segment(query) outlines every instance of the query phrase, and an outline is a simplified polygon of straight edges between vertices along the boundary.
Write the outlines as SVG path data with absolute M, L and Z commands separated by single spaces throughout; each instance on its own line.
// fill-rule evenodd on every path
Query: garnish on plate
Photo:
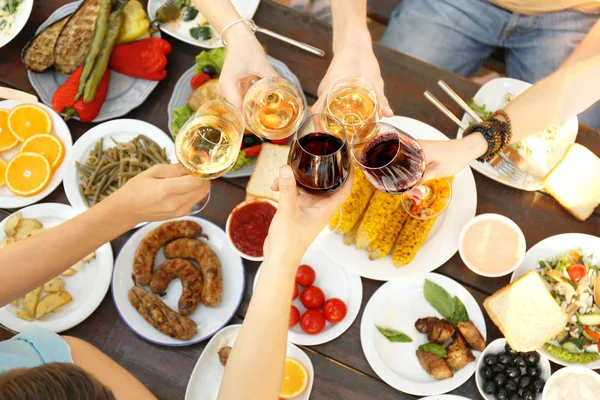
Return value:
M 427 352 L 431 353 L 443 358 L 447 358 L 447 353 L 445 347 L 439 344 L 430 342 L 430 343 L 423 344 L 418 347 L 418 349 Z
M 429 280 L 425 280 L 424 289 L 424 295 L 427 301 L 449 322 L 453 325 L 456 325 L 460 322 L 465 322 L 469 320 L 468 312 L 460 299 L 456 296 L 453 298 L 449 295 L 447 291 L 440 286 Z
M 408 343 L 413 341 L 409 336 L 399 331 L 393 329 L 385 328 L 375 325 L 378 331 L 384 336 L 391 342 L 395 342 Z

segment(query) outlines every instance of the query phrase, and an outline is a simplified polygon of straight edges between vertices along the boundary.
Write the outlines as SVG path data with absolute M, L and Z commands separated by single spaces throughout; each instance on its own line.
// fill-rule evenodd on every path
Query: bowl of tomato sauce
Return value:
M 242 257 L 251 261 L 263 261 L 264 257 L 263 248 L 269 229 L 271 222 L 277 210 L 278 204 L 273 201 L 265 199 L 251 199 L 243 202 L 236 206 L 229 216 L 226 225 L 226 231 L 228 240 L 233 249 Z

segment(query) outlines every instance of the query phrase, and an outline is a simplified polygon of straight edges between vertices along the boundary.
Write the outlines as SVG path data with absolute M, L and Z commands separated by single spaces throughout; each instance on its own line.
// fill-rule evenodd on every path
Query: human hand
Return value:
M 394 114 L 384 93 L 384 83 L 380 72 L 380 68 L 369 40 L 368 45 L 343 50 L 335 54 L 331 63 L 324 77 L 319 86 L 317 91 L 318 99 L 312 107 L 312 113 L 321 113 L 325 105 L 324 103 L 327 95 L 333 86 L 340 80 L 344 78 L 361 78 L 367 81 L 374 88 L 380 108 L 380 114 L 386 117 L 392 117 Z
M 176 164 L 160 164 L 153 167 L 131 179 L 122 187 L 100 204 L 107 202 L 118 212 L 130 221 L 133 226 L 139 223 L 166 220 L 187 215 L 195 204 L 207 196 L 210 189 L 210 181 L 197 178 L 187 174 L 183 169 Z
M 481 135 L 475 134 L 462 139 L 446 140 L 442 141 L 420 140 L 419 142 L 423 149 L 427 163 L 426 171 L 423 177 L 423 181 L 439 178 L 454 176 L 467 166 L 473 160 L 477 158 L 487 150 L 487 144 Z
M 265 242 L 264 251 L 265 255 L 276 251 L 288 257 L 295 257 L 299 260 L 316 237 L 328 223 L 334 214 L 341 206 L 344 201 L 351 193 L 353 174 L 352 170 L 343 186 L 336 192 L 328 196 L 316 196 L 298 190 L 293 172 L 290 166 L 285 165 L 280 168 L 279 177 L 272 185 L 272 189 L 280 192 L 279 207 L 271 223 L 268 236 Z
M 243 24 L 238 24 L 231 29 L 232 33 L 234 29 L 244 29 L 235 35 L 228 35 L 232 38 L 228 45 L 225 61 L 219 79 L 220 90 L 222 95 L 232 104 L 239 109 L 241 109 L 244 95 L 256 77 L 263 78 L 270 77 L 278 75 L 267 59 L 263 48 L 252 32 Z

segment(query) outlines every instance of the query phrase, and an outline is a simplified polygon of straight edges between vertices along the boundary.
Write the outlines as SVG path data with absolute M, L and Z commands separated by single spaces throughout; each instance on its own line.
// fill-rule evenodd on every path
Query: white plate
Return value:
M 28 20 L 30 16 L 33 6 L 33 0 L 24 0 L 18 7 L 16 11 L 13 15 L 14 19 L 13 25 L 9 31 L 4 33 L 0 33 L 0 49 L 14 39 L 23 28 Z
M 208 49 L 223 47 L 223 44 L 220 38 L 218 38 L 221 32 L 217 32 L 211 27 L 213 39 L 207 41 L 195 39 L 189 34 L 189 28 L 196 26 L 189 22 L 181 24 L 185 27 L 181 27 L 179 31 L 172 30 L 168 23 L 166 24 L 160 24 L 159 27 L 162 31 L 175 38 L 182 41 L 195 46 Z M 247 19 L 252 19 L 259 5 L 260 0 L 230 0 L 242 18 Z M 155 20 L 155 14 L 159 7 L 166 3 L 166 0 L 148 0 L 147 10 L 151 20 Z
M 342 235 L 334 234 L 327 226 L 316 239 L 316 243 L 333 259 L 363 277 L 376 280 L 387 281 L 432 271 L 446 262 L 458 251 L 458 243 L 461 230 L 476 214 L 477 198 L 476 186 L 471 170 L 467 167 L 456 175 L 452 184 L 452 199 L 445 212 L 438 217 L 423 246 L 419 251 L 412 262 L 400 268 L 395 267 L 389 255 L 383 258 L 372 261 L 368 259 L 368 252 L 344 244 Z M 381 121 L 387 122 L 399 128 L 417 139 L 448 140 L 446 136 L 434 128 L 422 122 L 410 118 L 396 116 L 391 118 L 385 118 Z
M 82 211 L 88 209 L 79 191 L 80 175 L 76 167 L 76 162 L 85 163 L 90 152 L 101 138 L 104 138 L 103 148 L 106 149 L 116 146 L 111 138 L 118 142 L 127 142 L 142 134 L 154 141 L 161 147 L 166 149 L 167 157 L 172 163 L 176 162 L 174 143 L 168 135 L 158 128 L 144 121 L 129 119 L 121 119 L 103 123 L 92 128 L 79 138 L 73 147 L 71 153 L 66 162 L 66 167 L 64 183 L 64 187 L 67 198 L 70 204 L 77 209 Z
M 478 104 L 485 104 L 488 111 L 493 111 L 504 108 L 508 103 L 505 98 L 505 93 L 511 93 L 515 97 L 533 85 L 529 83 L 511 78 L 498 78 L 490 81 L 483 85 L 478 91 L 474 97 L 474 101 Z M 565 137 L 557 143 L 553 150 L 549 153 L 548 157 L 537 161 L 531 158 L 526 159 L 544 175 L 545 175 L 558 163 L 566 151 L 570 144 L 574 143 L 578 132 L 578 121 L 577 117 L 572 117 L 559 127 L 557 135 Z M 471 161 L 470 166 L 477 171 L 491 179 L 517 189 L 529 191 L 543 190 L 543 186 L 539 180 L 535 180 L 521 184 L 514 183 L 500 174 L 488 163 L 481 163 L 477 161 Z M 466 126 L 475 121 L 466 113 L 463 116 L 462 121 Z M 462 137 L 462 129 L 458 129 L 457 138 Z
M 172 136 L 175 136 L 171 126 L 173 118 L 172 115 L 173 110 L 187 104 L 189 97 L 193 91 L 190 85 L 191 78 L 196 74 L 195 65 L 183 74 L 178 81 L 175 86 L 167 109 L 169 130 Z M 307 101 L 302 89 L 301 83 L 295 74 L 281 61 L 267 55 L 267 58 L 277 73 L 287 80 L 293 83 L 300 91 L 302 95 L 305 106 Z M 253 159 L 253 164 L 232 172 L 228 172 L 224 177 L 231 178 L 251 176 L 255 166 L 255 159 Z
M 110 78 L 109 89 L 104 103 L 99 114 L 92 122 L 100 122 L 120 117 L 126 114 L 143 103 L 160 82 L 134 78 L 111 71 Z M 41 101 L 47 105 L 51 105 L 52 98 L 55 92 L 66 80 L 69 76 L 60 73 L 53 68 L 43 73 L 36 73 L 28 70 L 28 77 L 32 86 L 36 91 Z M 79 7 L 80 1 L 76 1 L 65 5 L 56 10 L 39 28 L 36 34 L 51 24 L 74 12 Z M 160 37 L 160 33 L 156 32 L 153 36 Z
M 415 353 L 419 345 L 427 343 L 427 335 L 416 331 L 414 324 L 417 319 L 432 316 L 442 317 L 427 301 L 423 294 L 423 286 L 426 279 L 430 280 L 444 288 L 452 297 L 458 296 L 464 304 L 471 320 L 478 329 L 484 338 L 486 338 L 486 327 L 484 317 L 476 301 L 466 289 L 451 279 L 434 273 L 428 273 L 386 283 L 375 292 L 365 307 L 361 323 L 361 344 L 367 360 L 379 377 L 395 389 L 415 395 L 430 395 L 446 393 L 458 387 L 468 380 L 475 371 L 476 360 L 459 371 L 454 371 L 454 377 L 439 381 L 431 377 L 421 366 Z M 375 325 L 398 330 L 408 335 L 414 341 L 410 343 L 391 343 L 376 329 Z M 473 350 L 473 355 L 478 358 L 480 353 Z
M 317 286 L 323 291 L 326 300 L 330 298 L 339 298 L 346 304 L 347 313 L 344 319 L 335 325 L 326 321 L 326 325 L 323 331 L 315 335 L 306 334 L 301 328 L 299 323 L 288 331 L 288 341 L 298 345 L 312 346 L 330 342 L 344 333 L 352 324 L 358 315 L 362 301 L 363 291 L 361 278 L 352 272 L 340 266 L 330 258 L 317 246 L 313 244 L 303 256 L 301 263 L 311 266 L 315 270 L 316 278 L 313 286 Z M 301 316 L 306 310 L 300 300 L 300 295 L 305 288 L 298 284 L 298 298 L 290 303 L 297 307 Z M 261 269 L 260 267 L 254 279 L 253 289 L 255 289 Z
M 538 262 L 543 259 L 549 259 L 554 256 L 563 254 L 571 250 L 581 249 L 586 256 L 595 255 L 597 261 L 600 254 L 600 238 L 591 235 L 575 233 L 569 233 L 552 236 L 541 241 L 528 250 L 522 263 L 513 273 L 511 277 L 511 283 L 529 271 L 534 270 L 538 267 Z M 579 365 L 591 369 L 600 369 L 600 360 L 587 364 L 574 364 L 565 362 L 552 356 L 543 348 L 538 351 L 554 363 L 565 366 Z
M 488 344 L 480 356 L 476 366 L 476 385 L 482 397 L 486 400 L 496 400 L 495 395 L 489 395 L 483 392 L 483 386 L 484 380 L 481 376 L 480 371 L 484 365 L 483 360 L 488 354 L 497 355 L 500 353 L 505 351 L 506 339 L 504 338 L 499 338 Z M 548 359 L 542 354 L 538 352 L 540 356 L 540 361 L 538 365 L 541 371 L 540 378 L 547 382 L 551 375 L 551 368 Z M 535 399 L 542 399 L 542 394 L 537 393 Z
M 14 194 L 5 186 L 0 187 L 0 208 L 8 208 L 8 209 L 25 207 L 41 200 L 53 192 L 61 184 L 66 168 L 66 161 L 71 153 L 73 145 L 71 134 L 67 125 L 61 117 L 50 108 L 42 104 L 35 104 L 40 106 L 46 110 L 50 116 L 53 125 L 52 134 L 59 138 L 63 144 L 65 153 L 61 164 L 54 173 L 47 187 L 41 192 L 33 196 L 27 197 L 21 197 Z M 26 102 L 11 100 L 0 101 L 0 109 L 10 110 L 17 105 L 26 103 Z M 19 151 L 20 144 L 12 150 L 0 153 L 0 157 L 7 162 Z
M 218 351 L 225 346 L 233 346 L 242 325 L 237 324 L 228 326 L 219 331 L 209 342 L 203 351 L 195 366 L 186 389 L 185 400 L 215 400 L 218 394 L 224 369 L 219 360 Z M 293 399 L 295 400 L 308 400 L 312 389 L 314 378 L 314 371 L 312 363 L 309 358 L 302 350 L 290 343 L 287 343 L 287 357 L 295 358 L 305 366 L 309 374 L 309 382 L 306 391 L 301 395 Z
M 30 322 L 17 318 L 15 314 L 18 308 L 10 304 L 0 309 L 0 323 L 12 331 L 19 332 L 31 327 L 41 327 L 57 333 L 70 329 L 82 322 L 93 313 L 103 300 L 109 288 L 112 273 L 113 255 L 110 243 L 106 243 L 95 251 L 96 255 L 95 259 L 91 260 L 78 272 L 74 275 L 69 277 L 63 277 L 65 288 L 72 296 L 73 300 L 53 313 L 46 315 L 43 319 Z M 44 228 L 51 228 L 73 218 L 79 214 L 75 209 L 65 204 L 51 203 L 44 203 L 31 206 L 20 210 L 23 218 L 33 218 L 42 223 Z M 0 240 L 5 236 L 3 230 L 6 219 L 0 225 Z M 70 266 L 64 266 L 66 270 Z
M 138 246 L 148 233 L 165 222 L 154 222 L 141 228 L 126 242 L 116 260 L 112 282 L 112 293 L 116 308 L 123 321 L 139 336 L 153 343 L 168 346 L 184 346 L 198 343 L 210 337 L 224 326 L 233 316 L 243 297 L 245 281 L 245 272 L 241 259 L 230 247 L 227 241 L 225 232 L 209 221 L 190 216 L 177 219 L 195 221 L 202 227 L 203 231 L 209 238 L 207 242 L 220 259 L 223 281 L 223 287 L 221 303 L 218 308 L 209 308 L 201 305 L 188 317 L 197 323 L 198 333 L 190 340 L 184 341 L 172 338 L 156 330 L 147 322 L 143 318 L 131 304 L 128 299 L 128 292 L 133 286 L 132 276 L 134 255 Z M 166 305 L 176 311 L 179 298 L 182 292 L 182 288 L 179 280 L 175 279 L 169 286 L 166 295 L 160 298 Z M 162 249 L 156 254 L 154 269 L 166 260 Z

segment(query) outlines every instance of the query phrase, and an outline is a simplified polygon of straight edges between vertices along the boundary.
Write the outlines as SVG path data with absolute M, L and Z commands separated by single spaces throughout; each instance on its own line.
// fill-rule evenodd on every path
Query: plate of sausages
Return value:
M 214 224 L 204 219 L 189 216 L 178 219 L 148 224 L 135 232 L 123 247 L 115 263 L 112 281 L 112 293 L 114 302 L 121 318 L 136 334 L 153 343 L 168 346 L 185 346 L 207 340 L 228 323 L 239 306 L 244 292 L 245 272 L 241 259 L 229 246 L 225 232 Z

